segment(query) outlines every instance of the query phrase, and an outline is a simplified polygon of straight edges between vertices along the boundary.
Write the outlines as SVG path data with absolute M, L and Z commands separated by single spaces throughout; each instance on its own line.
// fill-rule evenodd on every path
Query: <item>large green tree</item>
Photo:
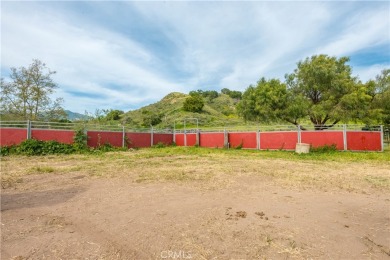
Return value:
M 357 78 L 352 76 L 352 69 L 347 63 L 350 59 L 346 57 L 337 58 L 324 55 L 315 55 L 297 63 L 297 67 L 292 74 L 286 74 L 286 84 L 274 79 L 270 80 L 261 79 L 258 83 L 256 87 L 251 86 L 243 93 L 243 99 L 238 106 L 240 114 L 246 119 L 256 119 L 260 121 L 271 121 L 282 120 L 298 125 L 302 119 L 311 121 L 314 125 L 316 130 L 321 130 L 331 127 L 340 122 L 361 121 L 368 123 L 373 122 L 378 115 L 377 110 L 371 109 L 372 95 L 370 95 L 370 85 L 361 83 Z
M 189 97 L 186 98 L 183 104 L 183 108 L 185 111 L 192 112 L 200 113 L 202 111 L 204 104 L 204 103 L 203 99 L 201 95 L 195 92 L 191 92 Z
M 10 76 L 11 81 L 7 82 L 3 79 L 1 79 L 1 86 L 0 109 L 2 116 L 14 119 L 36 120 L 41 119 L 57 119 L 64 118 L 66 114 L 61 106 L 63 101 L 60 97 L 54 100 L 50 97 L 58 86 L 52 79 L 52 75 L 56 73 L 47 68 L 45 63 L 39 60 L 34 60 L 28 67 L 12 68 Z
M 262 78 L 258 81 L 256 86 L 249 86 L 243 94 L 240 102 L 237 107 L 239 114 L 246 120 L 270 123 L 280 121 L 286 121 L 291 123 L 297 125 L 300 118 L 304 117 L 307 107 L 307 103 L 301 95 L 294 95 L 288 91 L 286 84 L 277 79 L 266 80 L 265 78 Z
M 390 125 L 390 69 L 383 69 L 381 74 L 377 75 L 375 79 L 367 83 L 370 87 L 372 99 L 372 109 L 379 110 L 382 116 L 382 123 L 387 124 L 385 125 Z

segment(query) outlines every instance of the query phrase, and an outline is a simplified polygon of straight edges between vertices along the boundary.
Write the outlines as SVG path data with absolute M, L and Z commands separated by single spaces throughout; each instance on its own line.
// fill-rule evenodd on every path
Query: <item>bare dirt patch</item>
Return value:
M 161 157 L 142 151 L 133 153 L 108 154 L 101 158 L 90 156 L 36 157 L 9 157 L 2 161 L 1 220 L 2 243 L 0 259 L 216 259 L 388 259 L 390 252 L 390 193 L 387 185 L 390 169 L 389 163 L 350 163 L 305 161 L 253 158 L 224 155 L 172 155 Z

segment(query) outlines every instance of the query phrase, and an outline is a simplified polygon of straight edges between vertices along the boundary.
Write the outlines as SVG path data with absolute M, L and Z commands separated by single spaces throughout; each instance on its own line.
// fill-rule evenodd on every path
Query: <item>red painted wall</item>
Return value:
M 295 150 L 295 147 L 298 139 L 298 135 L 297 132 L 261 132 L 260 135 L 260 149 L 278 149 L 291 150 Z
M 241 133 L 239 132 L 235 133 L 231 132 L 233 133 L 228 133 L 229 143 L 230 147 L 233 148 L 237 147 L 238 146 L 242 143 L 244 145 L 241 147 L 248 149 L 256 149 L 257 147 L 257 143 L 256 134 L 258 133 L 254 132 Z
M 200 146 L 203 147 L 209 147 L 214 148 L 218 147 L 219 148 L 223 148 L 224 146 L 224 133 L 200 133 Z
M 27 139 L 27 131 L 26 129 L 14 128 L 3 128 L 1 129 L 0 130 L 0 146 L 6 146 L 17 145 Z
M 347 131 L 347 144 L 348 150 L 357 151 L 381 151 L 381 133 L 379 132 L 361 132 Z
M 87 131 L 88 140 L 87 142 L 88 146 L 92 147 L 96 147 L 100 144 L 101 145 L 108 143 L 116 147 L 122 147 L 122 132 L 113 132 L 93 131 Z M 100 139 L 99 141 L 99 137 L 100 135 Z
M 196 134 L 194 133 L 190 133 L 192 134 L 187 134 L 187 146 L 195 146 L 196 144 Z
M 138 148 L 149 147 L 151 146 L 151 134 L 149 133 L 126 133 L 126 135 L 130 143 L 128 146 L 130 148 L 134 148 L 134 147 Z
M 184 146 L 184 134 L 178 133 L 180 134 L 175 134 L 175 142 L 177 146 Z
M 302 131 L 301 134 L 301 142 L 303 143 L 307 143 L 312 145 L 312 147 L 316 147 L 335 144 L 338 150 L 343 150 L 344 148 L 343 136 L 343 132 L 337 131 Z
M 42 141 L 56 141 L 61 143 L 72 144 L 73 142 L 74 135 L 74 131 L 72 130 L 56 130 L 52 129 L 48 130 L 39 129 L 41 130 L 33 129 L 31 131 L 31 137 L 34 139 Z
M 194 133 L 188 133 L 187 135 L 186 133 L 187 142 L 187 146 L 195 146 L 196 144 L 196 134 Z M 180 134 L 176 134 L 175 137 L 176 141 L 175 141 L 177 146 L 185 146 L 185 138 L 184 140 L 185 135 L 182 133 L 178 133 Z
M 154 145 L 159 143 L 161 142 L 167 145 L 171 145 L 173 141 L 173 135 L 171 134 L 164 134 L 158 133 L 153 135 L 153 143 Z

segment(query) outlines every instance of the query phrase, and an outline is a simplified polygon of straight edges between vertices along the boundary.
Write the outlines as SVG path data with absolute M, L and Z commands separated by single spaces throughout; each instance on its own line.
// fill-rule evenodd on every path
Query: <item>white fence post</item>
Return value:
M 200 146 L 200 136 L 199 129 L 196 129 L 196 146 Z
M 298 142 L 299 143 L 301 143 L 301 126 L 299 125 L 297 125 L 297 132 L 298 130 L 297 134 L 298 138 L 297 136 Z
M 122 126 L 122 148 L 126 147 L 125 146 L 125 128 L 126 127 Z
M 344 151 L 347 151 L 348 150 L 347 137 L 347 129 L 346 124 L 343 124 L 343 141 Z
M 384 150 L 384 130 L 383 125 L 380 125 L 380 131 L 381 147 L 381 152 L 385 151 Z
M 152 147 L 154 142 L 153 137 L 153 131 L 154 133 L 153 128 L 153 126 L 151 126 L 151 147 Z
M 29 120 L 27 120 L 27 139 L 31 139 L 31 121 Z

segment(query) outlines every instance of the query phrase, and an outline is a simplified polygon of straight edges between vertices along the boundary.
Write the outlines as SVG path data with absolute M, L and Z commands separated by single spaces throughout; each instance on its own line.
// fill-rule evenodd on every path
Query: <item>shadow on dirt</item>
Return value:
M 44 191 L 30 192 L 11 194 L 1 194 L 1 211 L 12 210 L 16 209 L 29 208 L 44 206 L 49 206 L 65 202 L 86 190 L 84 187 L 70 187 L 72 188 L 51 190 Z

